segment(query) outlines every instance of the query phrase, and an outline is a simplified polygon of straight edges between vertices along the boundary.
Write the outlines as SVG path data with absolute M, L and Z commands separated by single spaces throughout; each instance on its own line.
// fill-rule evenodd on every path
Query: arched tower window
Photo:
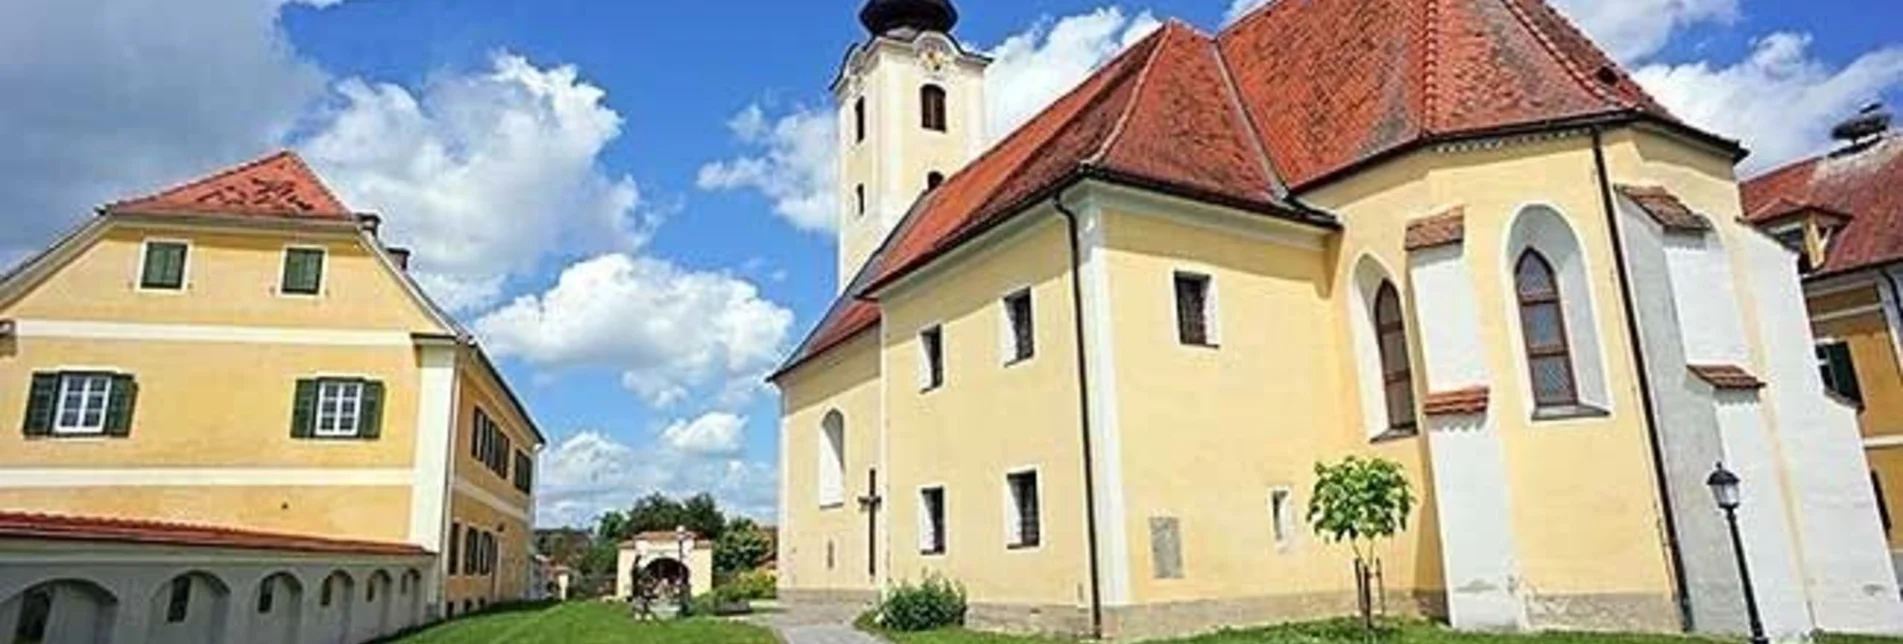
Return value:
M 866 139 L 867 123 L 866 103 L 865 98 L 862 96 L 855 100 L 854 107 L 855 142 L 862 142 Z
M 1543 408 L 1578 405 L 1579 400 L 1558 280 L 1550 261 L 1537 250 L 1529 249 L 1521 254 L 1515 269 L 1515 283 L 1529 372 L 1536 406 Z
M 867 203 L 866 194 L 866 189 L 864 184 L 855 185 L 856 215 L 863 216 L 866 212 Z
M 845 420 L 840 411 L 834 410 L 827 413 L 822 422 L 819 444 L 817 481 L 819 502 L 822 507 L 844 504 L 845 477 L 844 442 Z
M 922 127 L 928 130 L 943 132 L 947 130 L 946 91 L 938 85 L 928 84 L 921 87 L 920 92 Z
M 1417 425 L 1407 332 L 1401 301 L 1392 282 L 1382 282 L 1374 301 L 1373 315 L 1378 343 L 1389 429 L 1393 431 L 1413 431 Z
M 944 183 L 945 178 L 943 174 L 937 171 L 930 171 L 926 177 L 927 191 L 935 190 Z

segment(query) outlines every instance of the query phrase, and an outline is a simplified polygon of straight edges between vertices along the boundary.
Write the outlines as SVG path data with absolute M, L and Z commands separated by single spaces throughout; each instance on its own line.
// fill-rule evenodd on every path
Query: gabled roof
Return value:
M 1662 187 L 1622 185 L 1614 186 L 1618 192 L 1638 205 L 1640 209 L 1669 232 L 1697 234 L 1713 230 L 1709 219 L 1693 211 L 1674 194 Z
M 1681 124 L 1563 17 L 1539 0 L 1285 0 L 1267 5 L 1213 37 L 1174 20 L 1124 52 L 918 202 L 776 377 L 878 323 L 877 305 L 858 301 L 1081 179 L 1109 181 L 1324 227 L 1339 226 L 1333 218 L 1298 204 L 1290 195 L 1422 143 L 1611 120 L 1656 122 L 1742 157 L 1736 144 Z
M 349 220 L 355 217 L 298 155 L 289 151 L 281 151 L 271 155 L 226 169 L 202 178 L 146 196 L 114 203 L 104 207 L 108 212 L 149 214 L 214 214 L 335 219 Z
M 172 546 L 299 552 L 304 553 L 410 556 L 428 555 L 423 548 L 410 544 L 363 541 L 266 532 L 243 529 L 130 519 L 66 516 L 0 511 L 0 538 L 159 545 Z
M 1763 225 L 1803 210 L 1814 210 L 1848 222 L 1834 238 L 1816 275 L 1834 274 L 1903 260 L 1903 188 L 1903 134 L 1891 133 L 1876 141 L 1795 162 L 1754 178 L 1741 187 L 1748 222 Z

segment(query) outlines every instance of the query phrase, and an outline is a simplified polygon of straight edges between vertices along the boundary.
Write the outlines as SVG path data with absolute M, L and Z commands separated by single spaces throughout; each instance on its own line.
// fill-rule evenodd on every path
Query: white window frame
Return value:
M 1043 519 L 1047 514 L 1043 499 L 1044 478 L 1038 466 L 1025 466 L 1006 471 L 1002 480 L 1004 505 L 1004 542 L 1008 552 L 1033 552 L 1042 550 L 1046 541 Z M 1033 490 L 1034 499 L 1039 511 L 1038 525 L 1039 529 L 1039 541 L 1033 545 L 1024 545 L 1021 527 L 1022 521 L 1017 495 L 1011 480 L 1021 474 L 1031 474 L 1035 479 Z
M 1297 532 L 1296 527 L 1294 506 L 1295 502 L 1293 488 L 1286 486 L 1275 486 L 1270 489 L 1268 499 L 1271 522 L 1271 534 L 1278 552 L 1287 550 L 1293 543 Z
M 1168 319 L 1171 323 L 1168 333 L 1173 344 L 1197 348 L 1219 348 L 1223 342 L 1218 281 L 1212 270 L 1202 266 L 1179 266 L 1168 273 L 1167 289 Z M 1177 306 L 1176 282 L 1179 277 L 1199 278 L 1205 283 L 1204 304 L 1205 343 L 1199 345 L 1182 342 L 1179 313 Z
M 365 383 L 358 378 L 318 378 L 312 432 L 315 438 L 351 438 L 360 436 L 363 425 L 363 398 Z M 325 412 L 325 402 L 332 392 L 335 386 L 337 409 L 332 412 Z M 345 402 L 349 402 L 350 414 L 344 414 Z M 327 430 L 326 420 L 334 421 Z M 353 394 L 345 394 L 351 389 L 355 389 Z
M 329 261 L 329 248 L 323 245 L 303 244 L 286 244 L 282 248 L 277 269 L 277 284 L 274 290 L 278 297 L 296 299 L 318 299 L 326 293 L 326 286 L 331 276 L 331 265 Z M 318 283 L 314 293 L 294 293 L 286 291 L 285 269 L 288 264 L 288 258 L 293 251 L 317 251 L 322 258 Z
M 999 342 L 1000 364 L 1007 367 L 1034 360 L 1037 355 L 1037 343 L 1036 338 L 1037 326 L 1035 321 L 1037 308 L 1036 299 L 1030 286 L 1021 286 L 1005 292 L 998 300 L 999 316 Z M 1012 317 L 1010 303 L 1012 299 L 1022 297 L 1030 303 L 1030 317 L 1024 322 L 1029 325 L 1032 336 L 1032 349 L 1029 355 L 1021 358 L 1017 356 L 1017 339 L 1015 321 Z
M 943 557 L 949 552 L 949 528 L 948 495 L 944 483 L 930 483 L 919 487 L 917 495 L 918 507 L 918 544 L 920 556 L 931 557 Z M 940 518 L 938 534 L 934 533 L 932 518 L 926 500 L 927 492 L 938 491 L 940 506 Z M 934 538 L 945 546 L 936 551 L 932 550 Z
M 192 285 L 191 270 L 194 247 L 190 240 L 179 238 L 149 237 L 141 240 L 140 253 L 133 283 L 135 290 L 141 293 L 160 294 L 181 294 L 189 291 Z M 181 266 L 181 277 L 180 284 L 176 289 L 160 288 L 150 288 L 145 286 L 145 273 L 149 252 L 153 244 L 177 244 L 185 247 L 185 253 Z
M 918 348 L 918 369 L 917 377 L 919 389 L 922 393 L 934 391 L 943 388 L 949 379 L 946 356 L 946 338 L 943 324 L 935 322 L 920 329 L 915 337 Z M 934 359 L 931 348 L 926 340 L 927 334 L 936 334 L 938 343 L 936 360 L 937 364 L 938 382 L 933 383 L 933 367 Z
M 105 371 L 91 370 L 75 370 L 59 373 L 59 384 L 55 405 L 52 431 L 55 435 L 70 436 L 96 436 L 105 434 L 113 392 L 113 374 Z M 80 393 L 80 409 L 73 411 L 77 421 L 73 424 L 67 424 L 68 398 L 75 382 L 82 382 L 91 385 L 95 380 L 103 381 L 104 387 L 98 393 L 98 419 L 96 423 L 85 423 L 85 417 L 91 409 L 90 399 L 94 396 L 90 386 Z

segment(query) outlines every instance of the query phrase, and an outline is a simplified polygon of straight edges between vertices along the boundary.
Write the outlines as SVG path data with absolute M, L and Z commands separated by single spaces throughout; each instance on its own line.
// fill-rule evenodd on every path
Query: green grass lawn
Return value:
M 1457 632 L 1437 625 L 1421 623 L 1404 623 L 1385 626 L 1379 633 L 1378 644 L 1705 644 L 1741 641 L 1689 636 L 1633 634 L 1554 633 L 1511 635 Z M 1150 643 L 1155 644 L 1365 644 L 1359 624 L 1356 620 L 1333 621 L 1224 632 L 1190 638 Z M 946 630 L 920 633 L 881 633 L 897 644 L 1071 644 L 1073 640 L 995 635 L 959 630 Z M 1903 639 L 1825 635 L 1818 638 L 1817 644 L 1903 644 Z
M 632 619 L 626 606 L 589 601 L 578 601 L 555 605 L 507 609 L 451 621 L 393 641 L 393 644 L 776 644 L 776 640 L 768 631 L 749 625 L 711 619 L 696 619 L 681 621 L 638 622 Z

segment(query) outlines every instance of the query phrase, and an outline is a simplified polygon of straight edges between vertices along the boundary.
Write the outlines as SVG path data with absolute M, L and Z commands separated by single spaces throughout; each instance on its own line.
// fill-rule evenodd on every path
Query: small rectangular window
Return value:
M 867 208 L 867 203 L 866 188 L 864 184 L 855 185 L 855 211 L 856 215 L 862 216 L 866 214 Z
M 460 564 L 462 532 L 462 526 L 458 523 L 453 523 L 448 542 L 449 550 L 447 561 L 447 574 L 451 576 L 458 575 L 460 568 Z
M 1013 549 L 1034 548 L 1041 544 L 1041 524 L 1037 474 L 1034 470 L 1009 474 L 1007 478 L 1007 487 L 1011 503 L 1009 547 Z
M 517 490 L 526 493 L 531 492 L 533 484 L 533 459 L 525 452 L 517 451 L 515 455 L 515 468 L 514 485 Z
M 105 430 L 109 404 L 112 398 L 114 378 L 109 374 L 62 374 L 59 379 L 59 394 L 55 415 L 56 420 L 53 429 L 56 434 L 102 434 Z
M 363 405 L 364 383 L 355 381 L 333 380 L 321 380 L 318 385 L 318 402 L 315 435 L 319 437 L 351 437 L 358 435 Z
M 167 608 L 166 619 L 167 623 L 179 623 L 185 621 L 189 611 L 190 594 L 192 581 L 189 577 L 182 576 L 173 579 L 170 586 L 170 594 Z
M 920 490 L 920 548 L 923 555 L 937 555 L 946 553 L 945 512 L 945 492 L 941 486 Z
M 1291 541 L 1294 531 L 1293 525 L 1294 521 L 1291 490 L 1284 488 L 1271 490 L 1270 497 L 1270 506 L 1274 540 L 1278 547 L 1285 546 Z
M 320 292 L 325 268 L 326 250 L 314 248 L 290 248 L 285 251 L 281 288 L 281 293 L 296 295 L 315 295 Z
M 865 140 L 867 131 L 867 122 L 866 103 L 865 98 L 862 96 L 855 100 L 854 107 L 854 120 L 855 142 L 862 142 Z
M 189 246 L 184 242 L 149 241 L 144 244 L 144 253 L 140 282 L 140 288 L 148 290 L 179 290 L 184 287 Z
M 473 527 L 464 532 L 463 570 L 465 575 L 476 575 L 481 574 L 479 563 L 480 549 L 480 532 Z
M 1210 293 L 1211 279 L 1206 275 L 1187 273 L 1176 273 L 1174 279 L 1175 297 L 1179 339 L 1182 344 L 1196 346 L 1213 346 L 1210 321 L 1212 311 Z
M 942 327 L 934 326 L 921 332 L 919 336 L 921 356 L 921 389 L 929 391 L 944 386 L 945 376 Z
M 1024 290 L 1005 297 L 1002 303 L 1005 315 L 1006 335 L 1007 364 L 1028 360 L 1035 355 L 1035 333 L 1032 296 L 1030 290 Z
M 1842 341 L 1828 341 L 1817 344 L 1816 351 L 1820 372 L 1827 390 L 1847 400 L 1858 403 L 1863 403 L 1859 379 L 1856 370 L 1854 357 L 1849 344 Z

